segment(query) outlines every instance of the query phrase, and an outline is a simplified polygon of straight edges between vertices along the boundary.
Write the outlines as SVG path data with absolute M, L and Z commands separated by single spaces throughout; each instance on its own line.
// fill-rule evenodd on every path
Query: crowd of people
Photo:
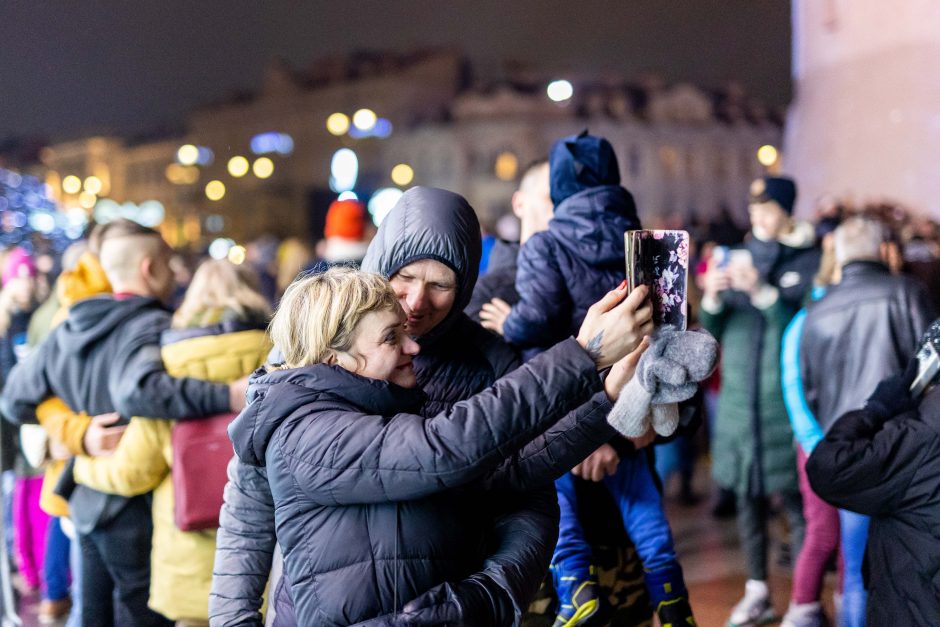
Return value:
M 376 229 L 361 202 L 334 201 L 319 246 L 261 238 L 250 246 L 245 264 L 207 258 L 180 284 L 182 262 L 156 231 L 125 219 L 96 226 L 60 259 L 61 273 L 41 272 L 27 247 L 3 251 L 0 299 L 0 461 L 3 471 L 3 537 L 0 575 L 41 594 L 40 620 L 75 625 L 387 625 L 643 625 L 694 625 L 695 595 L 689 593 L 663 504 L 663 482 L 681 469 L 683 496 L 691 501 L 692 441 L 707 435 L 712 480 L 722 498 L 716 510 L 734 510 L 748 576 L 741 600 L 727 611 L 729 627 L 753 626 L 781 619 L 786 626 L 940 624 L 938 483 L 938 394 L 919 370 L 940 334 L 937 324 L 940 227 L 889 203 L 821 201 L 813 224 L 793 217 L 798 184 L 780 175 L 759 178 L 748 191 L 750 227 L 741 230 L 726 213 L 718 223 L 689 225 L 688 330 L 660 327 L 650 287 L 626 285 L 624 232 L 658 224 L 621 184 L 619 163 L 609 142 L 585 133 L 558 140 L 546 158 L 525 168 L 510 207 L 520 226 L 518 242 L 498 240 L 484 248 L 478 215 L 461 195 L 437 188 L 411 187 Z M 784 614 L 772 604 L 769 583 L 769 520 L 783 513 L 794 564 L 790 603 Z M 837 563 L 836 617 L 826 616 L 821 600 L 826 574 Z

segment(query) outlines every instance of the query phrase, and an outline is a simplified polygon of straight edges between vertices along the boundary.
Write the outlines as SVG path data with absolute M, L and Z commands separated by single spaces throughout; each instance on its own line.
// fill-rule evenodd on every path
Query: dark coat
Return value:
M 780 372 L 780 353 L 783 334 L 790 320 L 802 305 L 818 266 L 819 254 L 811 227 L 806 225 L 797 230 L 788 245 L 778 241 L 764 242 L 753 238 L 746 244 L 762 282 L 776 289 L 775 298 L 758 309 L 747 295 L 730 290 L 723 293 L 720 311 L 709 311 L 704 305 L 699 312 L 700 323 L 722 344 L 721 380 L 722 386 L 712 447 L 712 473 L 717 484 L 746 496 L 756 497 L 771 493 L 798 491 L 793 435 L 784 404 Z M 802 233 L 799 242 L 794 238 Z
M 273 529 L 273 504 L 265 470 L 233 460 L 220 521 L 210 612 L 213 627 L 260 623 L 261 594 L 267 581 L 276 542 Z M 466 303 L 478 262 L 478 253 L 474 253 L 474 235 L 479 242 L 479 225 L 464 199 L 448 192 L 418 188 L 385 219 L 364 262 L 364 269 L 388 276 L 414 260 L 429 258 L 440 260 L 456 270 L 459 287 L 457 303 Z M 422 351 L 414 360 L 417 379 L 427 398 L 421 413 L 428 416 L 449 409 L 453 404 L 483 390 L 519 365 L 515 353 L 501 340 L 467 319 L 455 306 L 456 313 L 448 318 L 446 332 L 421 339 Z M 557 507 L 552 488 L 513 495 L 506 504 L 494 496 L 490 501 L 493 551 L 484 565 L 484 572 L 510 596 L 516 621 L 521 616 L 546 570 L 557 535 Z M 558 422 L 505 464 L 509 471 L 526 474 L 516 478 L 520 482 L 571 467 L 613 433 L 603 418 L 611 406 L 602 392 L 585 405 Z M 290 602 L 279 594 L 275 606 L 279 616 Z M 521 457 L 533 463 L 516 463 Z M 552 468 L 539 467 L 548 461 Z
M 254 380 L 249 391 L 250 405 L 229 428 L 240 461 L 266 467 L 275 505 L 275 520 L 298 619 L 302 624 L 345 625 L 395 611 L 395 600 L 405 601 L 445 581 L 460 580 L 481 569 L 488 555 L 485 519 L 488 496 L 478 490 L 518 488 L 507 469 L 497 470 L 509 453 L 561 418 L 569 407 L 585 402 L 600 387 L 591 358 L 571 339 L 534 362 L 501 379 L 492 389 L 453 406 L 451 410 L 429 419 L 396 411 L 418 411 L 425 400 L 419 392 L 358 376 L 334 366 L 320 365 L 263 374 Z
M 930 323 L 936 317 L 933 305 L 923 285 L 909 277 L 892 275 L 884 265 L 874 262 L 859 261 L 848 264 L 843 268 L 841 282 L 829 289 L 824 297 L 808 307 L 800 347 L 800 369 L 807 404 L 824 431 L 840 416 L 851 410 L 859 409 L 881 380 L 903 369 L 916 352 L 920 339 Z
M 813 490 L 832 505 L 871 517 L 863 572 L 868 590 L 867 623 L 871 625 L 940 625 L 940 500 L 937 496 L 940 492 L 940 388 L 935 388 L 922 400 L 918 409 L 885 420 L 864 409 L 851 412 L 837 419 L 809 458 L 806 468 Z
M 504 323 L 504 337 L 512 344 L 526 348 L 545 348 L 577 332 L 588 308 L 610 290 L 616 288 L 625 276 L 624 231 L 641 228 L 633 199 L 628 191 L 618 186 L 602 186 L 579 192 L 558 205 L 547 230 L 533 235 L 521 249 L 516 284 L 520 299 Z
M 489 302 L 494 298 L 499 298 L 511 305 L 515 305 L 519 299 L 519 295 L 515 287 L 515 282 L 518 265 L 517 260 L 520 249 L 519 243 L 497 240 L 491 253 L 488 271 L 478 280 L 469 303 L 463 311 L 474 321 L 479 322 L 479 314 L 483 305 Z
M 0 406 L 6 418 L 15 422 L 34 421 L 36 406 L 50 396 L 58 396 L 74 411 L 95 415 L 117 411 L 125 420 L 135 416 L 183 419 L 228 412 L 230 408 L 228 386 L 195 379 L 170 377 L 165 371 L 160 352 L 161 333 L 169 327 L 171 314 L 154 299 L 139 297 L 119 300 L 107 295 L 83 300 L 72 306 L 66 322 L 59 326 L 12 371 L 5 385 Z M 87 533 L 111 520 L 131 499 L 101 493 L 79 485 L 71 496 L 73 519 L 80 533 Z

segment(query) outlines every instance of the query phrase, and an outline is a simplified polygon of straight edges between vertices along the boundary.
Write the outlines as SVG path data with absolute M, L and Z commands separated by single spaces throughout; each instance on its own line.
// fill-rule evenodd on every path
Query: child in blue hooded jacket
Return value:
M 623 281 L 625 270 L 624 231 L 641 228 L 632 195 L 620 184 L 619 165 L 609 141 L 583 133 L 557 141 L 550 152 L 550 192 L 556 210 L 547 230 L 533 235 L 520 250 L 516 288 L 521 298 L 500 324 L 484 322 L 484 326 L 502 332 L 506 340 L 523 349 L 527 358 L 576 332 L 588 309 L 607 289 Z M 623 523 L 643 563 L 647 588 L 662 624 L 694 625 L 682 572 L 675 553 L 670 529 L 663 511 L 661 496 L 644 451 L 621 455 L 615 474 L 602 479 L 622 515 Z M 561 513 L 559 538 L 552 563 L 552 572 L 560 606 L 554 627 L 574 627 L 596 614 L 600 607 L 591 551 L 578 518 L 574 478 L 570 472 L 556 482 Z

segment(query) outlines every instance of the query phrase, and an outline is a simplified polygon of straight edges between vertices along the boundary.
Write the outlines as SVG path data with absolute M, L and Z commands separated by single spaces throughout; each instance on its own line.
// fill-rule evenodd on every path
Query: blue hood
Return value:
M 556 207 L 554 216 L 549 225 L 549 232 L 554 234 L 558 244 L 570 250 L 574 256 L 596 267 L 615 265 L 625 265 L 624 232 L 641 228 L 633 196 L 621 186 L 602 186 L 582 191 L 568 198 Z
M 587 189 L 602 186 L 615 186 L 620 184 L 619 166 L 612 146 L 606 139 L 588 135 L 586 130 L 580 134 L 563 138 L 554 144 L 550 152 L 550 188 L 551 198 L 556 207 L 570 197 Z

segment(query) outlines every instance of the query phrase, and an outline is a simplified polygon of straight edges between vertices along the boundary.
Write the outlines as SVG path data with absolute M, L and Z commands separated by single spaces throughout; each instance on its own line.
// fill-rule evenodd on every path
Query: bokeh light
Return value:
M 518 171 L 518 159 L 515 154 L 508 152 L 502 152 L 497 156 L 495 164 L 495 174 L 500 180 L 507 181 L 512 181 L 516 178 Z
M 80 178 L 74 175 L 69 175 L 64 178 L 62 182 L 62 187 L 65 192 L 71 194 L 76 194 L 81 190 L 82 182 Z
M 83 187 L 85 192 L 95 195 L 99 194 L 102 190 L 103 185 L 101 180 L 96 176 L 90 176 L 85 179 Z
M 266 179 L 272 175 L 274 170 L 274 163 L 270 158 L 262 157 L 255 160 L 252 166 L 252 171 L 257 178 Z
M 773 145 L 762 145 L 757 152 L 757 158 L 760 163 L 766 167 L 772 166 L 778 160 L 778 151 Z
M 246 247 L 239 245 L 235 245 L 228 250 L 227 257 L 230 262 L 236 265 L 240 265 L 244 263 L 246 259 Z
M 405 186 L 411 183 L 414 178 L 414 172 L 412 167 L 404 163 L 400 163 L 393 167 L 391 171 L 391 178 L 394 183 L 399 186 Z
M 248 160 L 243 156 L 235 156 L 230 158 L 227 165 L 227 169 L 230 175 L 237 178 L 244 176 L 248 172 L 250 165 Z
M 343 148 L 336 151 L 331 160 L 331 167 L 330 186 L 333 191 L 338 192 L 342 192 L 352 190 L 356 183 L 358 176 L 358 158 L 356 154 L 353 150 L 347 148 Z
M 370 199 L 367 206 L 374 222 L 378 227 L 398 201 L 403 194 L 402 190 L 395 188 L 383 188 L 376 191 Z
M 350 122 L 349 117 L 345 114 L 337 112 L 330 115 L 327 119 L 326 125 L 327 129 L 332 135 L 339 136 L 343 135 L 349 130 Z
M 555 80 L 548 84 L 546 91 L 548 98 L 554 102 L 563 102 L 569 100 L 573 95 L 573 86 L 568 80 Z
M 199 150 L 195 145 L 189 144 L 185 144 L 178 149 L 177 154 L 177 161 L 183 165 L 194 165 L 199 158 Z
M 353 116 L 352 121 L 354 126 L 361 131 L 369 131 L 374 128 L 378 119 L 374 111 L 370 109 L 364 108 L 356 111 Z
M 208 182 L 205 188 L 205 194 L 210 200 L 217 201 L 222 199 L 226 193 L 226 189 L 224 183 L 218 180 L 213 180 Z
M 86 209 L 92 209 L 95 205 L 97 201 L 97 197 L 96 194 L 88 191 L 82 191 L 79 196 L 79 204 L 81 208 Z

